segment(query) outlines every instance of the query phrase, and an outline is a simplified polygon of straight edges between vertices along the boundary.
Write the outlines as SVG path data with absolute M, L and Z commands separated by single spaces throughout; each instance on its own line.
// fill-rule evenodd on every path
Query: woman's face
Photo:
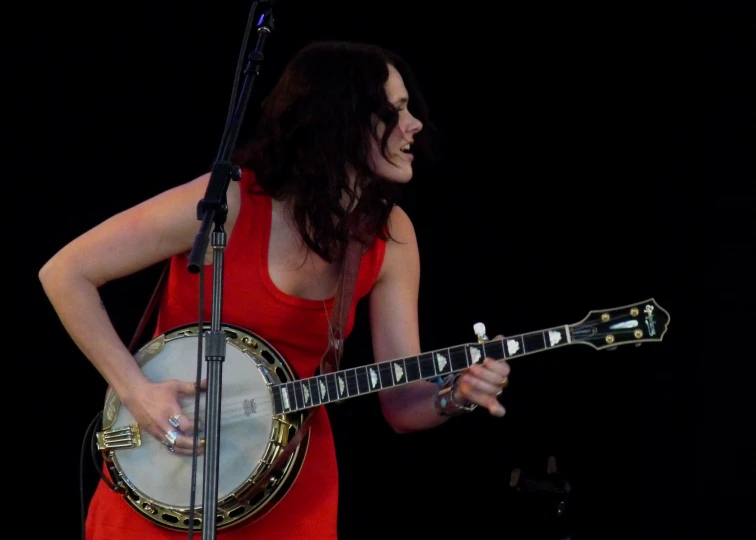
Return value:
M 383 156 L 380 150 L 380 142 L 385 130 L 385 124 L 380 121 L 377 127 L 377 139 L 372 142 L 371 166 L 375 174 L 390 182 L 405 183 L 410 181 L 413 175 L 412 162 L 414 158 L 411 152 L 411 145 L 414 141 L 414 136 L 423 128 L 422 123 L 408 111 L 408 93 L 401 76 L 394 66 L 389 65 L 389 75 L 385 88 L 389 102 L 399 110 L 399 119 L 397 125 L 389 136 L 387 146 L 388 160 Z

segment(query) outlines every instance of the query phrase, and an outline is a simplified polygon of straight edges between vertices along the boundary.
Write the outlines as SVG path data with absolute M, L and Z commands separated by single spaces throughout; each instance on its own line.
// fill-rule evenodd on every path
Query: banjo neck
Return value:
M 491 340 L 485 339 L 485 330 L 481 324 L 475 325 L 480 340 L 475 343 L 467 343 L 410 356 L 342 370 L 272 385 L 273 406 L 276 414 L 290 413 L 373 393 L 423 380 L 433 380 L 463 371 L 488 357 L 498 360 L 508 360 L 574 344 L 588 345 L 596 349 L 612 349 L 625 344 L 661 341 L 669 323 L 669 315 L 651 298 L 639 303 L 606 310 L 593 310 L 579 322 Z

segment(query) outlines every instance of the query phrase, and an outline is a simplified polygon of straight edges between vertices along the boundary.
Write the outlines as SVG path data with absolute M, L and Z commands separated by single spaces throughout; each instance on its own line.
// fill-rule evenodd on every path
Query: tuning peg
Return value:
M 474 324 L 473 328 L 476 335 L 477 336 L 479 341 L 487 340 L 488 338 L 486 335 L 486 328 L 484 324 L 480 322 Z

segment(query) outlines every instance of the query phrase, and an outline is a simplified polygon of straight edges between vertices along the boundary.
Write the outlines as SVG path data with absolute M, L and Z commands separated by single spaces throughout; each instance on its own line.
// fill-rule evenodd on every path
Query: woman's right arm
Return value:
M 192 181 L 162 193 L 103 222 L 66 245 L 40 269 L 39 278 L 46 294 L 69 335 L 143 427 L 160 439 L 169 427 L 168 418 L 178 412 L 177 394 L 193 393 L 193 382 L 174 383 L 158 387 L 147 380 L 116 332 L 102 304 L 98 289 L 107 282 L 126 276 L 191 249 L 200 224 L 196 214 L 197 203 L 204 196 L 209 175 L 205 174 Z M 229 214 L 226 227 L 229 232 L 238 213 L 239 188 L 237 182 L 232 182 L 228 191 Z

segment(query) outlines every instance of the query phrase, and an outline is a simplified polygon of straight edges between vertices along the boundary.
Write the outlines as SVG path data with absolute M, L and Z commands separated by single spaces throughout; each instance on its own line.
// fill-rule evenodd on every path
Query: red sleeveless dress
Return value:
M 328 319 L 333 306 L 333 299 L 326 300 L 327 314 L 322 301 L 304 299 L 285 294 L 276 287 L 269 276 L 267 262 L 271 220 L 271 199 L 257 188 L 252 171 L 244 170 L 240 183 L 242 199 L 239 216 L 230 235 L 224 258 L 224 293 L 222 322 L 244 328 L 263 337 L 283 355 L 301 377 L 313 375 L 328 345 Z M 333 540 L 337 537 L 338 472 L 330 423 L 325 409 L 320 407 L 311 422 L 311 438 L 305 462 L 298 478 L 284 498 L 266 516 L 232 530 L 219 530 L 216 537 L 229 540 L 279 540 L 283 538 L 307 538 L 311 540 Z M 186 532 L 172 531 L 154 524 L 133 509 L 101 480 L 89 505 L 86 540 L 186 539 Z M 180 325 L 196 323 L 198 304 L 197 275 L 187 273 L 187 256 L 175 256 L 171 261 L 170 273 L 159 310 L 156 336 Z M 385 242 L 377 238 L 371 249 L 363 255 L 345 335 L 352 333 L 356 303 L 369 293 L 379 273 L 385 252 Z M 212 274 L 209 268 L 205 275 L 205 319 L 210 320 Z M 195 530 L 198 539 L 202 530 Z

